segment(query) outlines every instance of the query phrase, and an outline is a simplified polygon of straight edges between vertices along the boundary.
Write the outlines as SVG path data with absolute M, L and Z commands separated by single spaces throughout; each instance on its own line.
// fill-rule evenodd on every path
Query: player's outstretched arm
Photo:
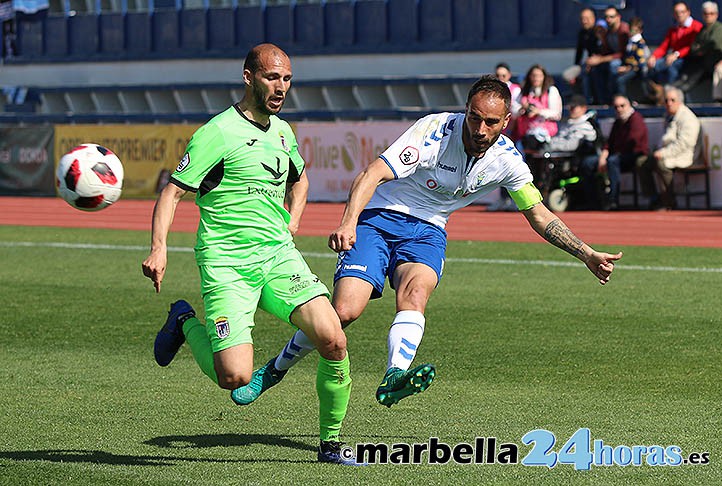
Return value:
M 165 273 L 167 262 L 167 237 L 174 215 L 178 201 L 182 198 L 186 191 L 173 184 L 171 180 L 161 192 L 156 202 L 154 209 L 152 223 L 151 251 L 148 257 L 143 261 L 142 266 L 143 274 L 152 280 L 157 293 L 160 292 L 160 287 Z
M 394 173 L 384 160 L 378 158 L 363 171 L 356 176 L 351 187 L 340 225 L 329 237 L 328 245 L 333 251 L 337 252 L 350 250 L 356 240 L 356 225 L 359 216 L 371 198 L 379 184 L 394 179 Z
M 300 176 L 298 181 L 287 184 L 286 201 L 291 218 L 288 227 L 292 235 L 295 235 L 299 228 L 302 215 L 306 206 L 309 184 L 305 171 Z
M 534 230 L 547 241 L 581 260 L 587 267 L 599 280 L 602 285 L 606 284 L 609 280 L 614 267 L 614 262 L 622 258 L 622 252 L 613 254 L 598 252 L 583 242 L 555 215 L 540 203 L 527 210 L 522 211 Z

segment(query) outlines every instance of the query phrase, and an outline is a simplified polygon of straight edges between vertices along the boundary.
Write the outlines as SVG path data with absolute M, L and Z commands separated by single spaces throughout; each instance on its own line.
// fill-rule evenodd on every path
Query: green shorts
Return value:
M 201 290 L 204 303 L 206 319 L 206 327 L 214 353 L 235 345 L 253 343 L 251 333 L 254 326 L 254 313 L 260 308 L 290 324 L 290 315 L 299 306 L 319 296 L 329 296 L 328 289 L 309 268 L 302 256 L 294 246 L 280 251 L 269 260 L 252 266 L 200 266 Z

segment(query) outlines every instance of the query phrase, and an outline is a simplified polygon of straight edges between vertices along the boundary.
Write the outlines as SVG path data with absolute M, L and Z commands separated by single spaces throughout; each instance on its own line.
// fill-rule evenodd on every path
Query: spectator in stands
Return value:
M 595 117 L 597 112 L 588 110 L 586 99 L 583 95 L 576 94 L 571 97 L 568 104 L 569 116 L 567 121 L 562 123 L 557 134 L 551 138 L 546 148 L 551 151 L 560 152 L 574 152 L 586 146 L 589 153 L 595 152 L 594 145 L 598 138 L 597 127 Z
M 676 25 L 670 28 L 662 42 L 649 58 L 647 63 L 650 70 L 651 81 L 650 86 L 654 93 L 655 100 L 658 104 L 662 104 L 664 95 L 663 85 L 673 83 L 678 79 L 680 70 L 683 64 L 683 60 L 689 55 L 691 45 L 703 27 L 702 23 L 692 18 L 689 7 L 685 2 L 676 2 L 673 8 Z
M 600 53 L 589 56 L 586 63 L 590 70 L 590 76 L 600 103 L 607 104 L 611 102 L 611 95 L 616 86 L 616 73 L 622 62 L 622 57 L 630 37 L 629 25 L 621 20 L 621 14 L 616 7 L 610 6 L 605 11 L 605 20 L 607 24 L 607 28 L 603 37 Z
M 642 115 L 634 109 L 628 97 L 618 94 L 613 97 L 613 106 L 615 113 L 615 120 L 607 141 L 598 158 L 594 157 L 583 159 L 580 167 L 580 171 L 587 202 L 592 208 L 598 207 L 598 186 L 596 182 L 596 172 L 607 173 L 609 178 L 610 188 L 607 199 L 601 202 L 601 208 L 606 209 L 617 209 L 619 205 L 619 196 L 621 173 L 626 171 L 635 170 L 637 166 L 646 162 L 649 151 L 648 130 Z
M 512 122 L 516 117 L 520 108 L 519 98 L 520 98 L 519 94 L 521 91 L 520 85 L 512 81 L 512 73 L 508 64 L 504 62 L 500 62 L 495 69 L 495 74 L 498 79 L 506 83 L 510 90 L 511 94 L 511 106 Z
M 2 27 L 2 47 L 1 49 L 2 59 L 11 59 L 17 54 L 16 49 L 16 33 L 15 14 L 12 1 L 1 0 L 0 3 L 0 23 Z
M 514 130 L 514 138 L 519 149 L 523 151 L 525 142 L 529 149 L 549 141 L 558 131 L 558 122 L 562 115 L 562 99 L 558 90 L 554 85 L 553 79 L 541 65 L 535 64 L 528 71 L 524 80 L 520 94 L 520 107 Z
M 510 109 L 511 117 L 507 127 L 503 130 L 503 134 L 512 138 L 512 133 L 514 129 L 516 119 L 519 113 L 520 107 L 520 95 L 521 89 L 520 85 L 511 81 L 512 75 L 509 64 L 502 62 L 495 67 L 495 74 L 498 79 L 506 83 L 510 90 L 511 96 L 511 104 Z M 516 211 L 516 207 L 506 189 L 501 186 L 499 199 L 488 206 L 487 211 Z
M 643 36 L 643 20 L 639 17 L 634 17 L 629 21 L 630 29 L 630 38 L 625 49 L 624 55 L 622 59 L 622 65 L 618 67 L 615 76 L 615 93 L 626 95 L 627 91 L 627 83 L 634 78 L 645 79 L 647 74 L 647 66 L 646 62 L 650 55 L 649 49 Z
M 580 13 L 580 21 L 581 27 L 577 36 L 576 49 L 574 63 L 577 68 L 567 80 L 571 83 L 576 85 L 581 84 L 581 92 L 586 97 L 588 102 L 595 102 L 596 98 L 591 86 L 589 75 L 590 68 L 586 64 L 586 59 L 601 52 L 601 37 L 597 35 L 596 16 L 593 8 L 584 8 Z M 603 34 L 604 28 L 600 27 Z
M 683 65 L 679 80 L 675 85 L 685 92 L 687 98 L 689 101 L 689 91 L 704 79 L 712 77 L 716 71 L 722 72 L 722 25 L 718 21 L 719 11 L 717 3 L 710 1 L 702 3 L 702 14 L 704 26 L 691 45 L 690 52 Z M 720 77 L 718 73 L 714 85 L 719 92 Z M 715 88 L 713 87 L 713 98 L 718 99 L 722 98 L 719 93 L 715 94 Z
M 696 116 L 684 103 L 684 93 L 678 88 L 667 85 L 664 91 L 664 98 L 667 114 L 665 122 L 665 131 L 655 150 L 639 170 L 640 184 L 643 193 L 650 198 L 650 209 L 672 209 L 676 206 L 673 191 L 673 169 L 689 167 L 702 155 L 701 123 Z M 663 189 L 658 193 L 654 179 L 654 173 L 658 173 Z

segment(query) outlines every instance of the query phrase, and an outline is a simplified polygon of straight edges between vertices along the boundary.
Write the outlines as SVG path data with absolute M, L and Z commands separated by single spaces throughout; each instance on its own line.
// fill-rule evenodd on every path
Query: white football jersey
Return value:
M 480 159 L 469 159 L 462 144 L 462 133 L 464 129 L 464 113 L 440 113 L 429 115 L 419 120 L 400 137 L 380 156 L 394 172 L 396 178 L 378 186 L 366 208 L 371 209 L 383 208 L 407 214 L 444 228 L 451 213 L 470 204 L 477 199 L 499 187 L 504 187 L 510 191 L 517 191 L 534 179 L 523 158 L 510 139 L 502 134 Z

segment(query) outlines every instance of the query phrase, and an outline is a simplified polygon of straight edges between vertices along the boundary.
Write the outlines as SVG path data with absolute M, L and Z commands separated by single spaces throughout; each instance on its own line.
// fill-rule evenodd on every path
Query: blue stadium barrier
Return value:
M 151 52 L 152 47 L 151 30 L 151 16 L 145 12 L 130 12 L 126 14 L 125 29 L 125 42 L 126 50 L 130 55 L 140 57 Z
M 548 13 L 554 12 L 554 6 L 555 0 L 520 0 L 519 7 L 519 11 L 523 13 L 521 17 L 521 34 L 526 40 L 531 41 L 538 39 L 551 39 L 554 35 L 554 16 Z
M 323 4 L 297 4 L 294 9 L 294 26 L 293 30 L 295 39 L 295 44 L 304 48 L 319 48 L 324 45 L 325 37 L 323 15 Z
M 292 7 L 287 5 L 280 5 L 276 6 L 267 6 L 265 10 L 265 38 L 267 42 L 273 43 L 282 47 L 287 46 L 292 43 L 294 38 L 293 26 L 293 14 Z
M 152 48 L 154 52 L 169 53 L 177 52 L 179 47 L 179 12 L 174 9 L 156 10 L 152 15 L 151 22 L 151 28 Z
M 485 15 L 484 2 L 480 2 L 476 0 L 453 0 L 453 11 L 452 9 L 454 41 L 465 47 L 475 48 L 483 45 L 485 34 Z
M 176 0 L 154 0 L 153 3 L 154 9 L 177 9 L 177 4 Z
M 260 6 L 248 6 L 240 7 L 236 8 L 236 45 L 240 48 L 241 52 L 245 52 L 253 46 L 261 42 L 265 39 L 265 22 L 263 12 Z
M 42 20 L 26 20 L 24 19 L 17 22 L 17 37 L 16 44 L 19 56 L 32 59 L 42 56 L 43 52 L 43 29 L 44 25 Z
M 648 44 L 656 46 L 662 41 L 667 31 L 673 24 L 673 11 L 672 7 L 675 0 L 656 0 L 653 6 L 643 1 L 639 2 L 636 8 L 637 14 L 643 18 L 645 31 L 644 36 Z M 695 16 L 699 19 L 700 15 L 699 13 Z M 693 9 L 693 18 L 695 15 Z
M 504 45 L 510 48 L 519 48 L 521 43 L 528 48 L 529 43 L 519 38 L 520 29 L 519 24 L 520 16 L 517 1 L 495 1 L 486 3 L 487 8 L 485 29 L 486 33 L 486 39 L 495 46 Z
M 231 8 L 215 8 L 208 10 L 207 25 L 208 23 L 208 48 L 211 50 L 232 50 L 235 44 L 235 30 L 236 32 L 235 11 Z
M 390 43 L 394 46 L 404 46 L 412 43 L 416 43 L 418 39 L 418 13 L 416 0 L 388 0 L 389 38 Z
M 352 3 L 344 2 L 325 3 L 324 16 L 326 36 L 326 45 L 333 47 L 345 47 L 352 46 L 354 42 L 354 7 Z
M 114 54 L 123 53 L 125 46 L 125 16 L 121 13 L 106 13 L 99 16 L 99 30 L 100 52 L 104 54 Z
M 202 9 L 185 9 L 179 11 L 180 19 L 180 45 L 185 53 L 204 53 L 207 49 L 207 21 L 206 10 Z
M 418 5 L 419 19 L 419 38 L 422 43 L 429 45 L 433 45 L 448 44 L 453 39 L 452 28 L 452 4 L 447 0 L 420 0 Z
M 356 2 L 354 16 L 356 39 L 356 44 L 362 46 L 378 46 L 387 43 L 388 20 L 386 0 L 365 0 L 367 1 Z
M 555 28 L 556 38 L 563 41 L 567 46 L 575 47 L 577 34 L 580 28 L 579 17 L 582 7 L 574 2 L 564 1 L 557 2 L 557 14 L 554 19 L 555 21 Z M 570 64 L 574 61 L 572 57 Z
M 49 16 L 44 21 L 44 55 L 48 57 L 61 58 L 68 55 L 68 29 L 67 18 L 63 16 Z
M 74 56 L 83 57 L 92 56 L 98 53 L 99 49 L 98 30 L 98 15 L 92 14 L 78 14 L 68 18 L 68 33 L 69 53 Z

